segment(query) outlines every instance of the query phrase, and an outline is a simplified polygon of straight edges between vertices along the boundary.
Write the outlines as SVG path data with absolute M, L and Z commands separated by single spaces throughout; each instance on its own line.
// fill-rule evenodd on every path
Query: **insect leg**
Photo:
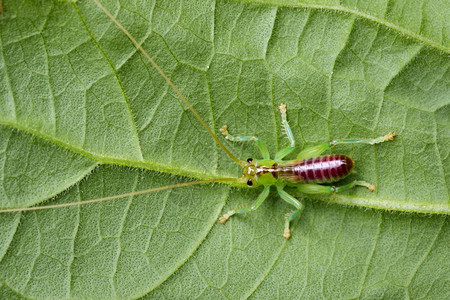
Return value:
M 297 159 L 305 160 L 311 158 L 315 157 L 320 156 L 323 152 L 331 147 L 331 144 L 328 142 L 316 146 L 310 147 L 307 148 L 303 150 L 297 155 Z
M 302 184 L 298 186 L 299 191 L 306 194 L 332 194 L 348 190 L 353 188 L 356 186 L 363 186 L 367 188 L 371 191 L 375 191 L 375 187 L 371 184 L 364 181 L 360 181 L 357 180 L 345 185 L 337 187 L 335 186 L 331 186 L 315 184 Z
M 275 156 L 275 160 L 280 160 L 293 151 L 295 146 L 295 142 L 293 134 L 288 122 L 287 123 L 286 109 L 286 105 L 282 103 L 279 107 L 281 115 L 282 121 L 282 125 L 284 129 L 285 133 L 289 139 L 290 145 L 282 149 L 278 152 L 277 152 Z
M 315 146 L 307 148 L 302 151 L 297 155 L 297 159 L 301 159 L 303 160 L 319 156 L 326 150 L 336 145 L 341 144 L 349 144 L 353 143 L 364 144 L 370 144 L 372 145 L 387 141 L 393 140 L 395 136 L 395 133 L 391 132 L 386 135 L 373 139 L 341 139 L 335 140 Z
M 245 213 L 256 210 L 264 201 L 267 197 L 269 194 L 270 186 L 266 186 L 256 200 L 249 208 L 245 208 L 237 209 L 229 211 L 221 217 L 219 218 L 219 222 L 223 224 L 233 215 L 236 214 L 240 214 Z
M 334 146 L 340 144 L 349 144 L 353 143 L 364 144 L 368 144 L 372 145 L 380 143 L 387 141 L 393 141 L 396 134 L 392 132 L 389 132 L 389 133 L 383 136 L 375 138 L 376 139 L 345 139 L 333 140 L 328 143 L 332 146 Z
M 234 142 L 240 142 L 255 141 L 257 145 L 257 146 L 261 153 L 263 157 L 263 159 L 270 159 L 270 155 L 268 150 L 267 147 L 263 141 L 254 136 L 236 136 L 236 137 L 229 134 L 228 129 L 226 125 L 224 125 L 220 130 L 220 132 L 224 135 L 226 139 L 231 141 Z
M 285 222 L 285 226 L 284 230 L 283 235 L 284 238 L 289 239 L 291 235 L 290 232 L 290 222 L 296 218 L 303 210 L 304 206 L 301 202 L 296 199 L 283 190 L 284 186 L 277 186 L 277 189 L 278 193 L 283 200 L 292 205 L 296 207 L 296 210 L 286 215 Z

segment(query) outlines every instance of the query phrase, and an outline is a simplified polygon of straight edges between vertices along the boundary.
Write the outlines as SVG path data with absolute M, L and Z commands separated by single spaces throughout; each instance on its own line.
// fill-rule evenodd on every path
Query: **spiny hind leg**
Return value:
M 263 159 L 270 159 L 270 155 L 266 145 L 265 144 L 265 143 L 255 136 L 233 136 L 229 134 L 227 125 L 224 125 L 220 130 L 220 132 L 224 135 L 227 140 L 229 140 L 233 142 L 245 142 L 252 141 L 256 142 L 257 146 L 261 153 L 263 157 Z
M 287 120 L 286 108 L 285 104 L 281 103 L 279 107 L 281 115 L 282 122 L 282 126 L 290 144 L 286 147 L 277 152 L 275 156 L 275 160 L 280 160 L 293 151 L 295 146 L 295 140 L 291 129 Z
M 348 184 L 341 186 L 331 186 L 316 184 L 302 184 L 298 186 L 299 191 L 306 194 L 333 194 L 352 189 L 356 186 L 362 186 L 367 188 L 371 191 L 375 191 L 375 186 L 367 182 L 356 180 Z
M 289 239 L 291 235 L 290 230 L 290 225 L 291 221 L 295 219 L 298 215 L 302 213 L 304 206 L 301 202 L 296 199 L 283 190 L 284 187 L 282 187 L 278 186 L 277 189 L 278 193 L 283 200 L 292 205 L 296 207 L 296 210 L 292 212 L 287 214 L 285 218 L 285 226 L 284 230 L 283 235 L 284 238 Z
M 339 139 L 335 140 L 315 146 L 307 148 L 302 151 L 297 155 L 297 159 L 301 159 L 303 160 L 319 156 L 326 150 L 336 145 L 343 144 L 368 144 L 372 145 L 380 143 L 387 141 L 391 141 L 395 138 L 395 133 L 391 132 L 383 136 L 373 139 Z
M 236 214 L 240 214 L 245 213 L 256 210 L 264 201 L 267 197 L 269 194 L 270 187 L 268 186 L 267 186 L 258 197 L 254 203 L 248 208 L 245 208 L 237 209 L 229 211 L 221 217 L 219 218 L 219 222 L 223 224 L 233 215 Z

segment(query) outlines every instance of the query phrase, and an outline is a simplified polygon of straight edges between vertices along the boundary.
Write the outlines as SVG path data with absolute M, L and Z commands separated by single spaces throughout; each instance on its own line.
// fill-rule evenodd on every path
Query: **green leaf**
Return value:
M 450 78 L 448 2 L 417 5 L 400 1 L 380 2 L 266 2 L 274 6 L 222 1 L 162 1 L 147 3 L 133 1 L 108 2 L 107 8 L 123 23 L 170 77 L 215 132 L 226 123 L 232 133 L 257 136 L 266 142 L 272 155 L 288 143 L 280 129 L 279 102 L 287 103 L 289 121 L 297 141 L 295 152 L 333 138 L 376 137 L 395 130 L 399 137 L 393 142 L 376 145 L 341 146 L 332 150 L 353 157 L 357 170 L 347 180 L 359 178 L 377 185 L 374 194 L 362 188 L 313 200 L 292 190 L 288 191 L 304 200 L 306 209 L 294 224 L 292 240 L 283 240 L 284 215 L 293 208 L 273 194 L 256 212 L 232 218 L 224 227 L 215 221 L 222 212 L 254 202 L 260 190 L 244 189 L 218 184 L 191 187 L 120 199 L 99 204 L 35 212 L 0 215 L 0 297 L 5 298 L 140 298 L 243 298 L 249 296 L 261 298 L 448 298 L 450 228 L 447 215 L 449 211 Z M 74 4 L 48 1 L 4 1 L 0 24 L 0 207 L 27 207 L 54 197 L 54 204 L 85 200 L 186 181 L 184 176 L 201 179 L 239 175 L 239 168 L 226 156 L 148 62 L 92 1 L 80 1 Z M 239 158 L 260 157 L 254 145 L 225 143 Z M 331 202 L 402 211 L 428 212 L 434 215 L 369 210 L 327 203 Z

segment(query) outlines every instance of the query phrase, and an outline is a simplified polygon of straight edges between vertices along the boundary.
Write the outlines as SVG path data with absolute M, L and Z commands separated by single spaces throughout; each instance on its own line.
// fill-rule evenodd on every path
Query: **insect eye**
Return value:
M 248 187 L 249 186 L 252 186 L 253 184 L 251 179 L 250 178 L 247 182 Z
M 250 163 L 254 160 L 252 158 L 248 158 L 247 161 L 249 163 Z

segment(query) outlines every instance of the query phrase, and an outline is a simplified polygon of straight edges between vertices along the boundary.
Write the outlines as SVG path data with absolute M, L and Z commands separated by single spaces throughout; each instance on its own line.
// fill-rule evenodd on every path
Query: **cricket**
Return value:
M 256 136 L 247 136 L 231 135 L 227 126 L 223 126 L 220 131 L 227 141 L 239 143 L 253 142 L 261 152 L 262 159 L 249 158 L 244 161 L 236 157 L 225 145 L 198 113 L 187 99 L 152 58 L 136 40 L 98 0 L 92 0 L 129 39 L 148 61 L 159 73 L 178 96 L 208 133 L 227 155 L 242 168 L 240 176 L 236 178 L 219 178 L 181 183 L 107 197 L 77 202 L 22 208 L 0 210 L 0 213 L 49 209 L 97 203 L 132 196 L 165 190 L 215 182 L 245 184 L 252 188 L 262 187 L 262 191 L 249 207 L 231 210 L 222 215 L 219 219 L 220 223 L 225 224 L 230 217 L 255 211 L 267 199 L 271 186 L 275 187 L 279 197 L 290 205 L 294 207 L 294 211 L 287 213 L 284 217 L 284 230 L 282 234 L 285 239 L 289 239 L 291 235 L 290 223 L 298 217 L 304 209 L 303 203 L 285 191 L 285 187 L 294 187 L 304 194 L 319 194 L 330 195 L 345 192 L 358 186 L 364 187 L 371 191 L 375 191 L 375 186 L 365 181 L 357 180 L 338 186 L 332 185 L 351 174 L 355 165 L 353 160 L 348 156 L 336 154 L 323 155 L 325 151 L 335 146 L 345 144 L 364 144 L 373 145 L 393 140 L 396 134 L 392 132 L 376 138 L 335 139 L 303 150 L 292 160 L 283 160 L 295 150 L 295 140 L 288 121 L 288 110 L 286 104 L 280 103 L 278 108 L 281 116 L 281 127 L 288 141 L 288 145 L 277 152 L 272 159 L 265 143 Z

